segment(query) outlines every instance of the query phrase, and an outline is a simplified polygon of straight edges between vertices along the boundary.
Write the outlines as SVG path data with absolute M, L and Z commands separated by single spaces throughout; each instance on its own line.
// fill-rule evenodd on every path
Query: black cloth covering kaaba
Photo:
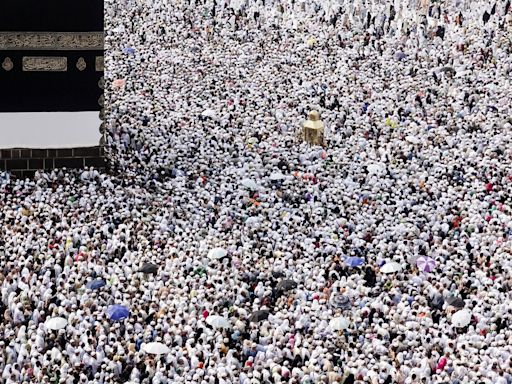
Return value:
M 103 0 L 53 0 L 49 1 L 25 0 L 2 0 L 0 4 L 0 112 L 85 111 L 99 111 L 103 90 L 100 80 L 103 76 Z

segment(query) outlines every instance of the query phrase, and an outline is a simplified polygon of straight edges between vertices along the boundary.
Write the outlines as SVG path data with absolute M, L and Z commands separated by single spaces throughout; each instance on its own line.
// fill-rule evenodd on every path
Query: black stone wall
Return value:
M 89 147 L 58 149 L 28 149 L 24 148 L 6 149 L 0 150 L 0 171 L 8 171 L 14 176 L 18 178 L 31 178 L 37 170 L 50 170 L 56 168 L 64 168 L 71 169 L 89 167 L 104 170 L 106 166 L 104 155 L 104 148 L 100 146 Z

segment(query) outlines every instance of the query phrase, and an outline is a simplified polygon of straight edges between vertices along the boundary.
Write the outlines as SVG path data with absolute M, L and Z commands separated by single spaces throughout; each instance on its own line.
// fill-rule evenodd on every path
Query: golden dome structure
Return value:
M 325 127 L 324 124 L 320 118 L 319 112 L 314 110 L 310 111 L 308 120 L 303 123 L 303 140 L 307 142 L 312 145 L 325 145 L 325 141 L 324 132 Z

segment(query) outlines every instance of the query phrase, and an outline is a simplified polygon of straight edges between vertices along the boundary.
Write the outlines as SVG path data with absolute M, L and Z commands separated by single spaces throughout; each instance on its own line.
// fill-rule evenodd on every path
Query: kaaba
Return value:
M 34 148 L 67 147 L 99 146 L 101 119 L 103 114 L 104 62 L 104 33 L 103 0 L 1 0 L 0 5 L 0 145 L 1 150 L 0 169 L 13 169 L 12 158 L 24 157 L 17 149 Z M 57 161 L 58 152 L 50 152 L 54 155 L 48 164 L 65 166 L 66 162 Z M 67 163 L 71 167 L 81 164 L 85 166 L 87 162 L 70 159 Z M 94 153 L 103 152 L 99 147 Z M 28 131 L 20 135 L 22 128 Z M 16 151 L 7 152 L 14 147 Z

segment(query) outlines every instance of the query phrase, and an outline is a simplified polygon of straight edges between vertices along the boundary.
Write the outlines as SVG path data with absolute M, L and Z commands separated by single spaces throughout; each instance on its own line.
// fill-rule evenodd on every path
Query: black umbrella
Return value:
M 277 271 L 273 271 L 272 273 L 272 277 L 276 279 L 283 277 L 285 277 L 285 274 L 282 272 Z
M 254 312 L 253 312 L 249 318 L 249 321 L 255 323 L 265 320 L 269 317 L 269 311 L 265 310 L 259 310 Z
M 139 272 L 141 272 L 147 274 L 157 274 L 158 268 L 155 264 L 150 263 L 146 263 L 140 268 Z
M 455 69 L 453 67 L 449 66 L 446 66 L 440 69 L 441 73 L 442 72 L 448 73 L 452 75 L 455 75 L 456 73 Z
M 277 284 L 277 288 L 276 286 L 277 291 L 279 291 L 283 292 L 291 290 L 297 287 L 297 283 L 296 282 L 292 280 L 286 279 L 287 280 L 283 280 Z
M 338 295 L 333 295 L 331 299 L 331 304 L 337 308 L 348 309 L 352 306 L 352 304 L 349 297 L 344 295 L 336 294 Z
M 446 301 L 449 305 L 454 307 L 457 308 L 463 308 L 465 305 L 464 301 L 461 297 L 451 296 L 447 298 Z

